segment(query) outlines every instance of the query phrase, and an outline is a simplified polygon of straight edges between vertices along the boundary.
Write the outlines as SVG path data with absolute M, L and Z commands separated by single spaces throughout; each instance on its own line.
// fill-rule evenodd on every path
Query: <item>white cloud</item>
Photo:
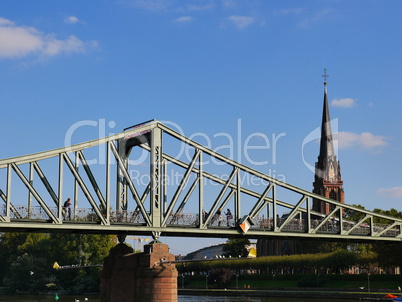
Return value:
M 7 19 L 0 17 L 0 26 L 8 25 L 12 25 L 15 23 Z
M 240 29 L 243 29 L 255 22 L 255 19 L 251 17 L 243 16 L 231 16 L 226 19 L 228 20 L 234 24 L 234 25 Z
M 81 53 L 97 46 L 97 42 L 93 41 L 85 42 L 71 34 L 67 39 L 61 40 L 56 38 L 55 34 L 45 34 L 32 27 L 16 26 L 14 22 L 0 17 L 0 59 L 10 59 L 21 58 L 33 55 L 39 57 L 44 57 L 55 56 L 64 53 Z
M 334 139 L 338 141 L 338 147 L 341 149 L 355 147 L 360 147 L 366 149 L 374 149 L 388 145 L 385 136 L 374 135 L 368 132 L 364 132 L 360 134 L 357 134 L 349 132 L 340 132 L 333 135 Z
M 183 16 L 181 17 L 180 17 L 176 19 L 175 20 L 174 22 L 178 23 L 182 23 L 191 22 L 193 19 L 193 17 L 189 16 Z
M 356 105 L 356 101 L 354 99 L 350 98 L 344 98 L 340 99 L 336 99 L 332 100 L 331 105 L 332 106 L 336 107 L 349 108 L 354 107 Z
M 39 51 L 41 48 L 43 43 L 41 38 L 36 30 L 32 28 L 11 27 L 7 26 L 0 26 L 0 58 L 5 58 L 24 57 L 30 53 Z
M 381 188 L 377 190 L 378 194 L 388 197 L 394 198 L 398 198 L 402 197 L 402 186 L 398 187 L 386 188 Z
M 77 17 L 73 16 L 68 16 L 70 17 L 66 17 L 64 21 L 64 22 L 68 24 L 72 24 L 79 23 L 80 21 Z
M 84 42 L 72 35 L 65 40 L 59 40 L 51 38 L 50 40 L 45 43 L 45 47 L 43 49 L 43 54 L 46 55 L 52 56 L 56 55 L 60 53 L 83 52 L 87 51 L 86 50 L 86 46 Z

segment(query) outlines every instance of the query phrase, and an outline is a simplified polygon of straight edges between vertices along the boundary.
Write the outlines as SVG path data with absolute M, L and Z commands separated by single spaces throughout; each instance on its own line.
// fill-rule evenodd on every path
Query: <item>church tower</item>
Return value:
M 315 178 L 313 184 L 313 193 L 344 203 L 344 197 L 343 182 L 341 176 L 340 164 L 335 154 L 334 145 L 330 121 L 328 101 L 327 83 L 325 80 L 324 85 L 324 97 L 321 130 L 320 148 L 317 162 L 315 164 Z M 317 241 L 302 240 L 294 239 L 258 239 L 257 244 L 257 249 L 258 257 L 263 256 L 269 256 L 290 255 L 316 252 L 317 245 Z M 335 208 L 332 205 L 313 198 L 313 211 L 327 215 Z M 324 70 L 323 78 L 327 78 L 326 70 Z
M 343 182 L 341 176 L 340 164 L 334 152 L 333 140 L 330 119 L 327 95 L 327 83 L 325 80 L 324 85 L 324 99 L 322 119 L 321 129 L 320 150 L 318 160 L 315 164 L 315 180 L 313 184 L 313 193 L 344 203 L 344 197 Z M 319 200 L 313 199 L 313 210 L 327 215 L 335 207 L 332 205 Z M 323 76 L 324 78 L 328 77 L 325 71 Z

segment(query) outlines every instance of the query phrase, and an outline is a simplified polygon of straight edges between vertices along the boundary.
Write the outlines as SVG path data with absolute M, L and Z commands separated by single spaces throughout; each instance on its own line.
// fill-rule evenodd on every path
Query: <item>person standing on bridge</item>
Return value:
M 69 197 L 65 202 L 63 206 L 63 216 L 65 220 L 70 220 L 71 218 L 71 207 L 72 203 Z
M 233 216 L 230 210 L 231 209 L 227 209 L 227 210 L 226 214 L 225 212 L 227 225 L 229 228 L 230 224 L 230 220 L 234 219 L 233 218 Z
M 215 217 L 214 221 L 217 220 L 218 220 L 218 226 L 221 226 L 221 223 L 223 219 L 221 214 L 222 210 L 223 209 L 218 209 L 215 215 Z

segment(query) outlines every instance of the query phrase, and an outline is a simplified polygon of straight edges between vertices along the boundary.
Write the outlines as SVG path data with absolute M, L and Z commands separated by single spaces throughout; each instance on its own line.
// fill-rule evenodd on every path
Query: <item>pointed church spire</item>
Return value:
M 328 104 L 327 93 L 327 82 L 324 82 L 324 99 L 322 119 L 321 130 L 320 151 L 318 159 L 319 162 L 322 161 L 334 158 L 335 154 L 334 153 L 333 140 L 332 136 L 331 123 Z M 324 77 L 328 77 L 325 69 Z
M 318 160 L 315 164 L 315 180 L 313 184 L 313 193 L 344 203 L 344 198 L 343 183 L 340 171 L 340 165 L 334 152 L 333 139 L 330 121 L 331 121 L 329 112 L 328 99 L 327 84 L 326 79 L 328 76 L 325 68 L 323 77 L 325 78 L 324 87 L 324 98 L 321 131 L 320 150 Z M 313 199 L 313 210 L 321 213 L 328 214 L 334 207 L 334 205 L 326 203 L 317 199 Z

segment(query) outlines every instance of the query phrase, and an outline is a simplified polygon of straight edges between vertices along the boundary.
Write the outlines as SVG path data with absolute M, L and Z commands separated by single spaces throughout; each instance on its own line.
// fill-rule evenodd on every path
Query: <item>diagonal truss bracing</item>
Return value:
M 111 136 L 54 150 L 23 156 L 0 160 L 0 231 L 28 231 L 136 234 L 149 235 L 223 237 L 246 236 L 255 238 L 279 236 L 364 241 L 376 240 L 387 241 L 402 241 L 402 220 L 361 209 L 320 196 L 278 180 L 220 154 L 194 141 L 156 121 L 148 121 Z M 313 198 L 330 205 L 331 211 L 328 215 L 314 212 L 311 208 Z M 64 202 L 69 196 L 73 202 L 70 207 L 64 207 Z M 245 221 L 250 224 L 248 229 L 239 228 L 239 224 Z

